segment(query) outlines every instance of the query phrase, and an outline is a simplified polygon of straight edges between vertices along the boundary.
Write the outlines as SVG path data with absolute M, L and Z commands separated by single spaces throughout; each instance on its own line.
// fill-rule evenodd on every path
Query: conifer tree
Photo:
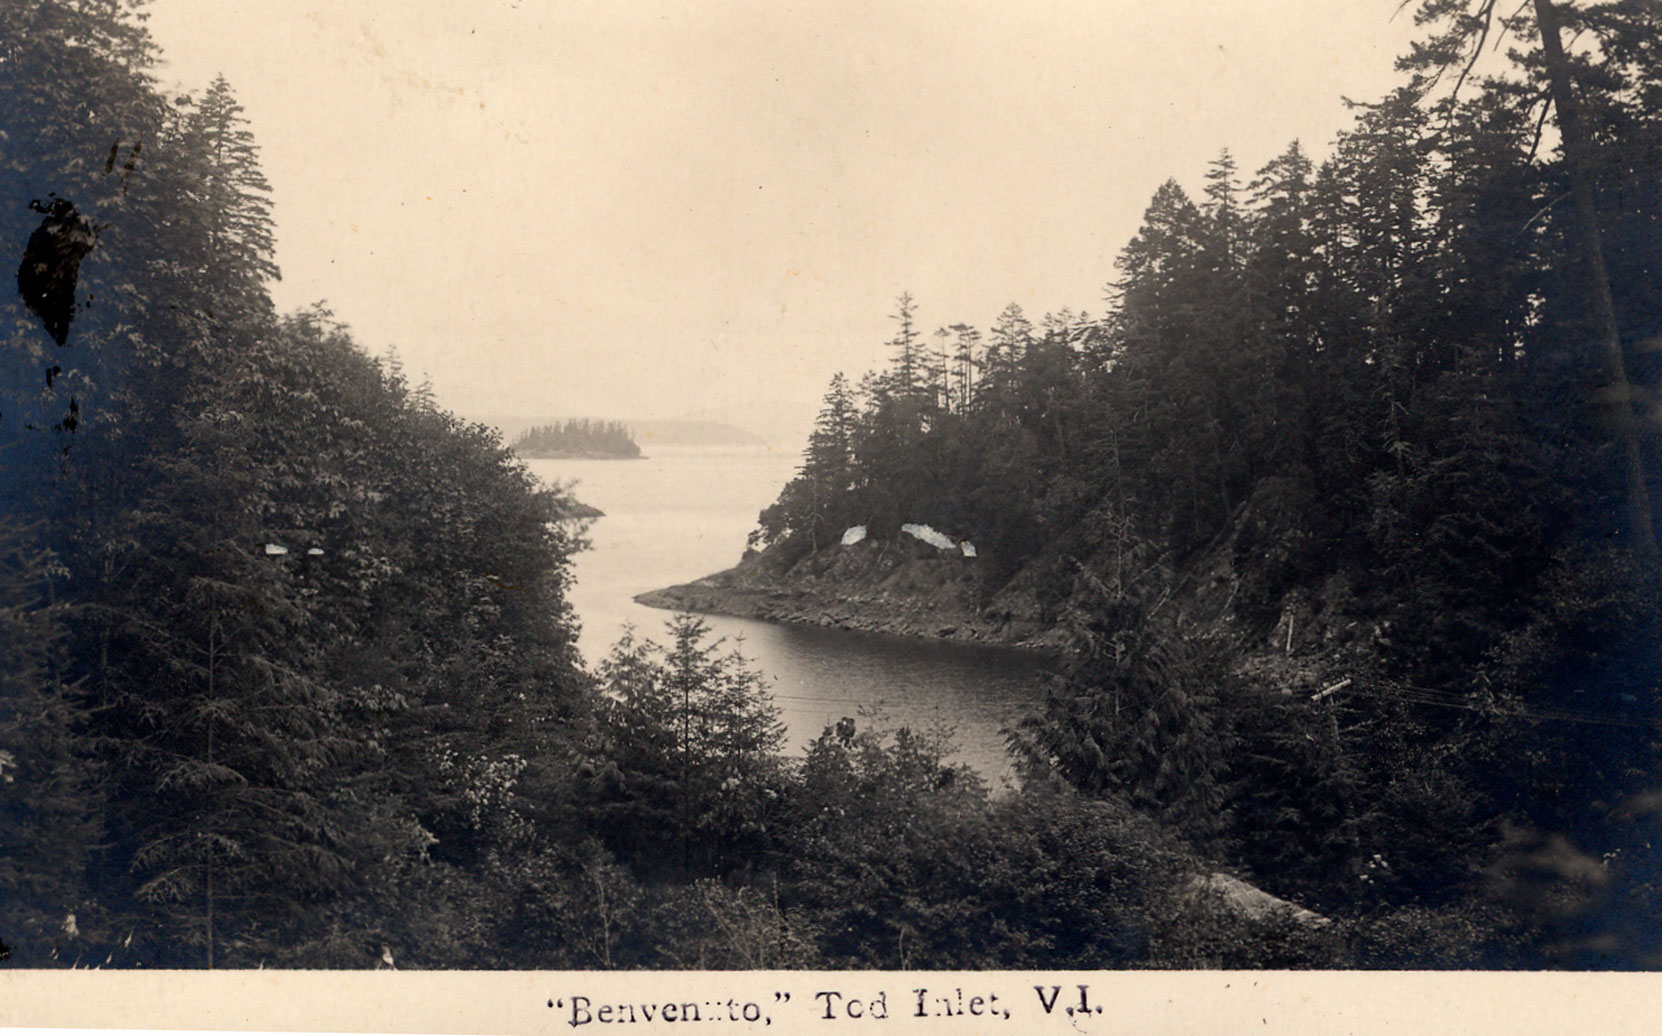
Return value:
M 1306 354 L 1312 345 L 1308 323 L 1308 295 L 1313 289 L 1314 240 L 1311 231 L 1311 191 L 1314 166 L 1296 140 L 1284 152 L 1259 169 L 1248 188 L 1253 214 L 1248 266 L 1250 291 L 1258 310 L 1268 322 L 1263 332 L 1295 342 L 1295 351 Z M 1305 348 L 1296 347 L 1302 339 Z
M 602 762 L 603 783 L 612 790 L 601 806 L 615 850 L 633 857 L 649 872 L 672 868 L 682 873 L 718 873 L 738 860 L 740 847 L 754 848 L 763 836 L 783 728 L 762 679 L 735 650 L 709 638 L 709 625 L 694 615 L 677 615 L 667 624 L 671 640 L 667 646 L 625 635 L 600 667 L 600 676 L 611 697 L 602 715 L 601 734 L 611 746 L 610 758 Z
M 1202 210 L 1209 223 L 1208 262 L 1215 270 L 1234 270 L 1242 260 L 1246 221 L 1239 202 L 1240 188 L 1235 160 L 1227 148 L 1210 164 L 1206 174 L 1205 203 Z
M 920 399 L 926 386 L 927 359 L 914 326 L 916 304 L 910 292 L 903 292 L 896 300 L 896 310 L 890 317 L 898 326 L 896 336 L 889 342 L 895 349 L 893 373 L 892 396 L 903 401 L 914 402 Z
M 955 337 L 953 357 L 953 379 L 956 408 L 959 413 L 966 413 L 970 408 L 974 399 L 977 381 L 975 373 L 983 360 L 979 352 L 980 331 L 969 324 L 960 323 L 949 326 Z
M 1019 369 L 1033 336 L 1033 327 L 1019 304 L 1011 302 L 1001 311 L 986 339 L 978 399 L 996 412 L 1009 413 L 1014 405 L 1013 399 Z
M 223 275 L 229 272 L 261 282 L 280 279 L 274 256 L 274 233 L 269 185 L 259 165 L 257 145 L 229 82 L 221 74 L 184 116 L 179 144 L 198 166 L 193 210 L 206 215 L 200 275 Z
M 15 516 L 0 517 L 0 903 L 6 904 L 8 941 L 16 966 L 49 966 L 53 947 L 63 941 L 66 918 L 79 915 L 79 926 L 95 927 L 87 870 L 99 835 L 99 786 L 88 740 L 86 690 L 67 681 L 66 622 L 71 610 L 58 596 L 67 571 L 39 543 L 39 528 L 29 529 Z M 85 950 L 64 946 L 72 960 Z

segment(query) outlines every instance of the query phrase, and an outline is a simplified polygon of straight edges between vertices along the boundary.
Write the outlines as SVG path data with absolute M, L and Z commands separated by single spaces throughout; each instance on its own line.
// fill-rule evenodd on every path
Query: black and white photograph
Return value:
M 0 971 L 848 973 L 846 983 L 644 1006 L 548 992 L 545 1033 L 640 1019 L 797 1028 L 905 1016 L 1006 1033 L 1102 1014 L 1103 995 L 1069 983 L 860 985 L 860 973 L 1650 972 L 1662 959 L 1662 0 L 834 0 L 0 0 L 0 881 Z

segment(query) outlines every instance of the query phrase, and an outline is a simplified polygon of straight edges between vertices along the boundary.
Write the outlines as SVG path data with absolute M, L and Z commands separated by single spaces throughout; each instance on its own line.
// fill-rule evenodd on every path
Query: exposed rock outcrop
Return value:
M 775 553 L 751 553 L 736 567 L 691 582 L 639 594 L 634 600 L 650 607 L 727 615 L 771 621 L 932 638 L 1050 649 L 1061 646 L 1061 635 L 1041 609 L 1036 594 L 1018 578 L 988 597 L 984 593 L 980 560 L 911 540 L 881 541 L 866 539 L 847 545 L 837 544 L 789 561 Z

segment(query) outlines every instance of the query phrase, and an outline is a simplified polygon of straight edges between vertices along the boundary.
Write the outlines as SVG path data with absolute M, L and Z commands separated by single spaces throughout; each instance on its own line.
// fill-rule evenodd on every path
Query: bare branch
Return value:
M 1522 226 L 1516 236 L 1521 236 L 1526 233 L 1533 224 L 1559 203 L 1572 196 L 1573 191 L 1566 191 L 1549 202 L 1530 217 Z
M 1501 20 L 1501 26 L 1491 50 L 1497 52 L 1509 32 L 1512 24 L 1533 0 L 1523 0 L 1515 10 L 1513 14 Z
M 1550 91 L 1543 89 L 1539 95 L 1542 101 L 1541 113 L 1536 123 L 1528 156 L 1528 161 L 1533 162 L 1536 158 L 1544 133 L 1544 127 L 1553 106 Z
M 1471 55 L 1462 69 L 1450 94 L 1451 103 L 1456 99 L 1460 90 L 1482 53 L 1494 20 L 1494 10 L 1498 0 L 1484 0 L 1475 18 L 1481 19 L 1481 28 L 1476 42 L 1471 51 Z

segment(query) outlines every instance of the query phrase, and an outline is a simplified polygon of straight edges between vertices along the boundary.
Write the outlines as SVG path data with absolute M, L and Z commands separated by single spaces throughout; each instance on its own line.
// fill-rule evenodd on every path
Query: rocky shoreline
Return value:
M 1062 632 L 1041 621 L 1036 601 L 1018 589 L 1001 591 L 986 607 L 979 606 L 979 568 L 976 559 L 868 542 L 826 548 L 785 567 L 765 554 L 752 554 L 733 568 L 686 583 L 638 594 L 633 600 L 648 607 L 883 634 L 1054 651 L 1062 647 Z

